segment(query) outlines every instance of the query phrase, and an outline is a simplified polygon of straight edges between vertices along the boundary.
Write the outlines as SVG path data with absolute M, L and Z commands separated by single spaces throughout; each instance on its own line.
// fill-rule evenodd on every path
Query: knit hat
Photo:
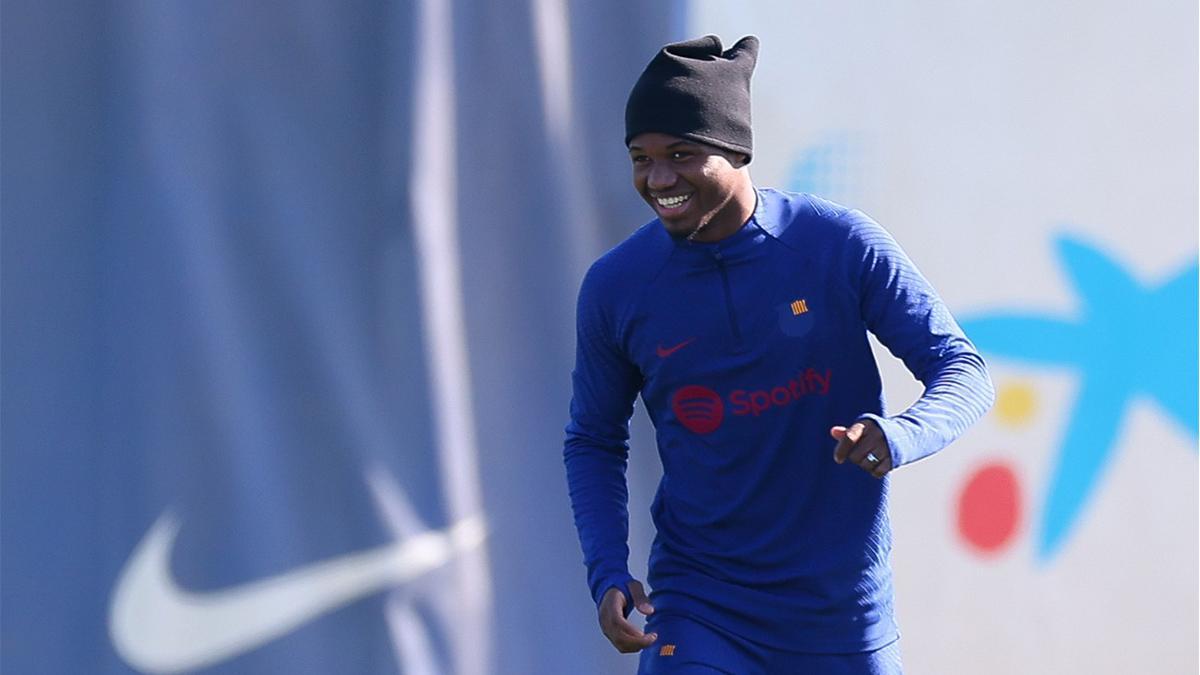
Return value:
M 695 39 L 666 45 L 649 63 L 632 89 L 626 108 L 626 146 L 638 135 L 647 132 L 660 132 L 705 143 L 751 156 L 752 151 L 750 80 L 756 63 L 759 43 L 755 36 L 744 37 L 724 52 L 719 38 L 715 34 Z

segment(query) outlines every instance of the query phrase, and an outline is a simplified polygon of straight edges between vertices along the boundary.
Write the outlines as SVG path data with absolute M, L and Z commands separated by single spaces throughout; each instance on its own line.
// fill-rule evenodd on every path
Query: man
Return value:
M 812 196 L 755 189 L 746 168 L 752 157 L 749 82 L 757 57 L 758 39 L 746 36 L 725 52 L 715 35 L 666 46 L 651 61 L 631 92 L 626 111 L 626 135 L 636 188 L 658 216 L 593 264 L 579 294 L 577 359 L 564 455 L 572 504 L 603 632 L 621 652 L 642 651 L 639 673 L 900 673 L 898 633 L 893 617 L 887 489 L 892 470 L 932 454 L 957 437 L 991 405 L 994 393 L 983 362 L 940 300 L 887 232 L 864 214 Z M 650 597 L 628 571 L 626 467 L 629 417 L 639 393 L 655 427 L 664 473 L 651 509 L 657 531 L 649 564 Z M 924 396 L 900 415 L 884 416 L 880 377 L 866 336 L 873 332 L 925 386 Z M 648 617 L 645 633 L 626 620 L 633 607 Z

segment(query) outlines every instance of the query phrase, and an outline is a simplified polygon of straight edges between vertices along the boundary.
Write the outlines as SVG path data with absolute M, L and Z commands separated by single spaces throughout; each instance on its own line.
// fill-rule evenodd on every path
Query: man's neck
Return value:
M 687 238 L 691 241 L 706 243 L 717 242 L 738 232 L 753 216 L 757 203 L 758 196 L 751 181 L 747 178 L 744 184 L 714 218 Z

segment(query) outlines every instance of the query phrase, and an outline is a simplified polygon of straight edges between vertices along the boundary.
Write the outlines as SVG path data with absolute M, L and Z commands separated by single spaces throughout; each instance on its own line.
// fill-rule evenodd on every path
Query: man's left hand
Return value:
M 847 427 L 835 426 L 830 429 L 831 436 L 838 441 L 834 454 L 834 460 L 840 464 L 847 461 L 857 465 L 877 478 L 881 478 L 893 468 L 890 450 L 883 432 L 876 423 L 869 419 L 865 419 Z

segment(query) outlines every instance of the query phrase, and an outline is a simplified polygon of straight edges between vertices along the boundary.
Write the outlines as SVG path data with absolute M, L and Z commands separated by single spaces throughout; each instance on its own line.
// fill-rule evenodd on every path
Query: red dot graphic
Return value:
M 1004 463 L 992 462 L 981 466 L 974 471 L 959 494 L 957 526 L 959 534 L 970 547 L 981 553 L 996 553 L 1011 543 L 1020 521 L 1022 508 L 1019 486 L 1015 472 Z

